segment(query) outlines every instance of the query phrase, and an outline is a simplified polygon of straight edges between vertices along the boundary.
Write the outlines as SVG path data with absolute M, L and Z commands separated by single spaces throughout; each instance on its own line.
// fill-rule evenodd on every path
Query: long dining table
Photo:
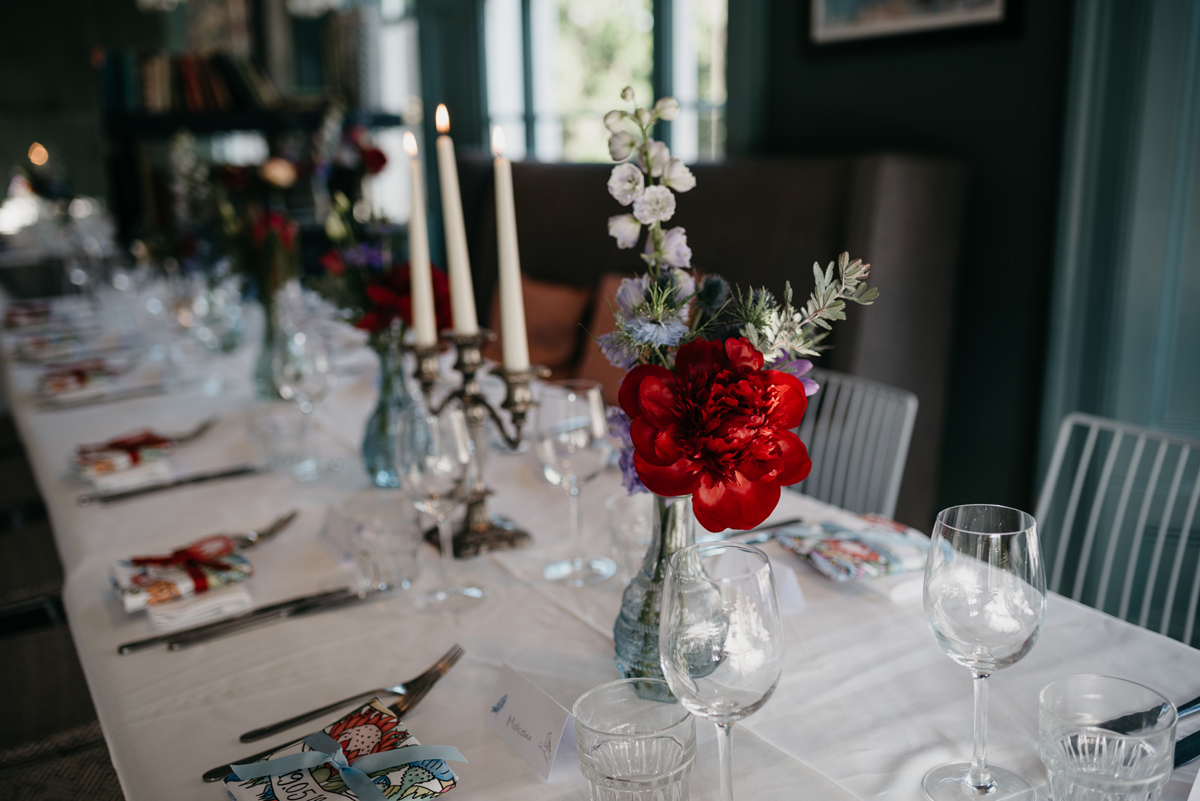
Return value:
M 568 709 L 583 691 L 615 678 L 612 632 L 623 588 L 617 578 L 582 590 L 544 582 L 541 567 L 568 549 L 565 494 L 545 481 L 532 454 L 491 451 L 486 458 L 491 507 L 533 534 L 532 547 L 462 560 L 458 569 L 490 593 L 481 607 L 449 618 L 418 613 L 413 598 L 439 584 L 435 551 L 422 545 L 422 571 L 410 591 L 355 607 L 302 617 L 173 652 L 160 648 L 118 656 L 118 644 L 155 634 L 144 613 L 126 614 L 111 586 L 110 565 L 118 558 L 167 552 L 209 533 L 245 531 L 295 507 L 301 515 L 283 534 L 249 554 L 256 572 L 245 584 L 256 605 L 353 584 L 356 576 L 325 534 L 328 509 L 370 485 L 356 452 L 378 381 L 370 360 L 336 378 L 333 391 L 314 410 L 317 447 L 344 466 L 308 484 L 281 470 L 184 488 L 108 505 L 77 505 L 87 488 L 69 469 L 74 448 L 142 427 L 179 432 L 215 415 L 214 430 L 173 454 L 180 475 L 252 462 L 258 458 L 249 429 L 256 405 L 249 379 L 254 344 L 205 365 L 226 377 L 222 392 L 206 395 L 195 381 L 164 394 L 60 410 L 44 410 L 34 393 L 37 369 L 5 357 L 5 380 L 11 408 L 43 495 L 65 571 L 64 605 L 72 634 L 122 788 L 130 801 L 199 801 L 224 797 L 222 786 L 201 781 L 204 771 L 304 733 L 303 728 L 251 746 L 238 742 L 239 734 L 355 692 L 415 677 L 457 641 L 466 655 L 404 721 L 421 743 L 456 746 L 469 761 L 451 764 L 460 779 L 452 794 L 461 801 L 585 799 L 588 791 L 571 752 L 546 781 L 484 725 L 501 665 L 506 662 Z M 739 798 L 920 799 L 923 773 L 938 763 L 971 758 L 972 698 L 970 674 L 945 656 L 926 627 L 919 576 L 835 584 L 774 543 L 764 545 L 778 571 L 793 571 L 804 598 L 785 618 L 785 664 L 781 681 L 765 708 L 735 726 L 734 787 Z M 1026 659 L 992 677 L 988 758 L 1029 778 L 1044 798 L 1045 772 L 1037 751 L 1038 693 L 1049 681 L 1073 673 L 1100 673 L 1138 680 L 1181 702 L 1200 694 L 1200 651 L 1053 594 L 1040 638 Z M 582 490 L 585 539 L 593 552 L 610 549 L 602 499 L 620 489 L 619 473 L 608 471 Z M 690 786 L 693 799 L 717 798 L 716 741 L 711 726 L 698 720 L 698 753 Z M 839 520 L 850 513 L 787 491 L 771 519 Z M 1196 765 L 1176 771 L 1164 797 L 1184 799 L 1196 775 Z M 1194 718 L 1180 726 L 1180 735 L 1200 727 Z M 395 491 L 398 511 L 408 502 Z

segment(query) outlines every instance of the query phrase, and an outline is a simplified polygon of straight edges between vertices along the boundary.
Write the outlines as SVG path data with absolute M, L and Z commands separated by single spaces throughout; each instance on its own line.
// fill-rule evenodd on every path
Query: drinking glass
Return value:
M 329 392 L 332 368 L 331 351 L 327 336 L 319 325 L 302 325 L 293 327 L 282 327 L 276 337 L 272 363 L 273 376 L 280 396 L 295 403 L 304 415 L 301 451 L 304 457 L 294 469 L 298 478 L 305 481 L 315 480 L 318 475 L 318 463 L 311 446 L 311 419 L 314 405 Z
M 487 596 L 485 590 L 472 586 L 454 586 L 453 578 L 455 573 L 450 515 L 459 506 L 465 502 L 470 481 L 471 445 L 465 416 L 459 407 L 446 408 L 439 415 L 427 414 L 427 435 L 411 457 L 402 464 L 404 482 L 411 493 L 416 507 L 434 517 L 437 523 L 440 544 L 443 589 L 421 596 L 417 607 L 423 611 L 440 614 L 451 614 L 475 607 Z
M 1158 801 L 1172 774 L 1177 713 L 1173 704 L 1159 693 L 1140 684 L 1117 678 L 1094 675 L 1078 675 L 1061 678 L 1047 685 L 1040 694 L 1039 731 L 1039 753 L 1047 769 L 1050 796 L 1055 801 Z
M 627 585 L 640 568 L 652 536 L 653 496 L 648 493 L 630 494 L 623 489 L 606 498 L 605 505 L 614 555 L 621 581 Z
M 720 796 L 723 801 L 732 801 L 731 737 L 733 724 L 761 708 L 771 696 L 781 676 L 783 653 L 782 625 L 770 562 L 762 551 L 752 546 L 727 542 L 694 544 L 676 551 L 668 561 L 659 624 L 660 663 L 669 688 L 689 711 L 714 723 L 717 729 L 720 764 Z
M 568 496 L 570 525 L 572 529 L 572 557 L 549 564 L 543 569 L 546 580 L 563 582 L 577 587 L 606 580 L 616 572 L 616 565 L 611 558 L 584 554 L 582 540 L 582 522 L 578 500 L 581 487 L 601 473 L 608 463 L 611 447 L 600 384 L 594 381 L 569 380 L 549 383 L 545 386 L 537 409 L 534 430 L 534 446 L 545 477 L 551 483 L 564 489 Z
M 573 707 L 574 728 L 581 771 L 588 781 L 591 801 L 687 801 L 689 776 L 695 761 L 695 720 L 685 707 L 639 697 L 636 684 L 665 684 L 661 679 L 623 679 L 598 686 L 580 696 Z M 664 685 L 659 693 L 665 695 L 667 691 Z
M 924 580 L 924 606 L 927 622 L 937 642 L 951 659 L 969 669 L 974 677 L 974 755 L 972 761 L 945 764 L 931 769 L 924 778 L 923 787 L 928 797 L 938 801 L 979 797 L 1006 798 L 1028 790 L 1030 784 L 1011 771 L 986 763 L 988 677 L 995 671 L 1010 666 L 1025 656 L 1036 642 L 1044 619 L 1046 587 L 1036 522 L 1031 515 L 1012 508 L 990 505 L 967 505 L 944 510 L 938 515 L 931 540 Z
M 360 586 L 364 590 L 382 590 L 407 589 L 418 573 L 418 549 L 423 540 L 417 512 L 406 494 L 392 490 L 375 489 L 359 493 L 349 499 L 341 508 L 346 542 L 357 566 Z

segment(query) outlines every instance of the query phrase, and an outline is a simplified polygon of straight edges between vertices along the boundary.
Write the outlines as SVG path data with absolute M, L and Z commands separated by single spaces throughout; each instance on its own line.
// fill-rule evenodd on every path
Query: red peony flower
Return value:
M 802 383 L 793 375 L 773 370 L 763 370 L 764 358 L 746 339 L 740 338 L 721 341 L 694 341 L 679 348 L 674 372 L 655 365 L 641 365 L 628 372 L 619 390 L 620 407 L 630 416 L 635 469 L 647 489 L 662 496 L 692 495 L 696 518 L 706 530 L 749 529 L 761 524 L 776 507 L 782 487 L 806 479 L 812 466 L 805 447 L 792 430 L 800 424 L 808 403 Z
M 328 251 L 320 257 L 319 263 L 330 275 L 337 276 L 343 275 L 345 271 L 345 264 L 340 252 L 335 248 Z
M 385 153 L 377 147 L 369 147 L 361 150 L 362 163 L 367 174 L 374 175 L 380 173 L 384 168 L 388 161 Z
M 409 262 L 405 262 L 382 274 L 365 288 L 371 307 L 354 325 L 373 334 L 387 329 L 398 316 L 408 326 L 412 325 L 411 278 Z M 439 330 L 451 327 L 452 323 L 448 278 L 445 273 L 435 268 L 431 270 L 434 300 L 436 324 Z
M 265 241 L 268 233 L 274 233 L 285 251 L 291 254 L 298 231 L 298 225 L 283 214 L 277 211 L 269 211 L 260 214 L 255 220 L 252 231 L 253 240 L 256 245 L 261 247 Z

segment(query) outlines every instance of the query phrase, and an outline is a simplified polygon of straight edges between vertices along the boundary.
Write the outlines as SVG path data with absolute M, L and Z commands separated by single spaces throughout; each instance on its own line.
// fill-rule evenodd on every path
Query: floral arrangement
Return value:
M 795 307 L 789 282 L 781 301 L 765 288 L 737 291 L 718 275 L 695 273 L 684 228 L 663 226 L 676 214 L 676 194 L 692 190 L 696 176 L 662 143 L 650 137 L 655 123 L 676 118 L 679 103 L 667 96 L 648 109 L 637 106 L 633 88 L 626 87 L 621 98 L 633 104 L 634 111 L 614 110 L 605 115 L 611 157 L 617 162 L 607 183 L 610 194 L 632 212 L 610 217 L 607 229 L 619 248 L 634 249 L 645 236 L 641 257 L 648 267 L 644 275 L 623 280 L 614 299 L 615 330 L 596 339 L 612 365 L 628 371 L 619 392 L 620 409 L 610 412 L 610 427 L 624 445 L 619 461 L 630 492 L 647 490 L 661 496 L 692 495 L 696 519 L 709 531 L 752 528 L 762 523 L 777 505 L 782 487 L 804 480 L 812 467 L 805 447 L 794 432 L 817 385 L 806 374 L 832 322 L 845 318 L 846 302 L 871 305 L 878 292 L 865 284 L 871 266 L 844 253 L 823 270 L 814 263 L 815 288 L 806 304 Z
M 326 219 L 326 233 L 335 245 L 319 259 L 326 274 L 313 283 L 316 289 L 339 308 L 352 324 L 370 334 L 373 346 L 378 348 L 386 344 L 383 340 L 392 336 L 398 344 L 404 332 L 412 323 L 410 268 L 408 262 L 394 264 L 392 246 L 399 229 L 383 221 L 358 222 L 354 217 L 349 199 L 341 193 L 335 193 L 332 211 Z M 436 319 L 439 329 L 451 327 L 451 309 L 447 275 L 434 267 L 432 273 Z

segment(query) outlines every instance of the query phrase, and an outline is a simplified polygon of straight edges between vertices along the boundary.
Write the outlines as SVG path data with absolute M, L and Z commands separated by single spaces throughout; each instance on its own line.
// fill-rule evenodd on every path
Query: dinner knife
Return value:
M 722 539 L 748 545 L 764 543 L 774 538 L 777 530 L 792 525 L 803 523 L 804 521 L 798 518 L 792 518 L 763 526 L 747 531 L 732 534 Z
M 180 477 L 171 481 L 121 491 L 105 493 L 90 493 L 77 497 L 76 501 L 79 506 L 86 506 L 98 503 L 107 504 L 178 487 L 193 485 L 216 480 L 252 475 L 268 472 L 268 468 L 252 465 L 242 465 L 237 467 Z
M 1175 746 L 1173 767 L 1177 769 L 1190 763 L 1200 757 L 1200 731 L 1191 734 L 1177 741 Z
M 1162 713 L 1162 705 L 1144 711 L 1133 713 L 1100 723 L 1100 727 L 1119 734 L 1127 734 L 1152 725 L 1158 720 Z M 1177 713 L 1179 719 L 1200 712 L 1200 696 L 1177 706 Z
M 190 632 L 170 638 L 167 642 L 168 650 L 176 651 L 220 637 L 240 633 L 282 620 L 305 616 L 311 614 L 355 606 L 395 594 L 398 590 L 374 590 L 363 594 L 353 591 L 345 595 L 319 600 L 282 609 L 275 613 L 244 620 L 228 619 L 223 626 L 215 625 L 210 630 L 199 632 Z
M 117 648 L 118 654 L 125 655 L 163 644 L 185 635 L 194 635 L 226 626 L 232 622 L 250 620 L 277 614 L 281 610 L 296 606 L 302 606 L 321 601 L 330 600 L 341 597 L 358 596 L 357 590 L 347 587 L 304 596 L 296 597 L 258 608 L 242 614 L 193 627 L 169 632 L 147 638 L 126 643 Z

